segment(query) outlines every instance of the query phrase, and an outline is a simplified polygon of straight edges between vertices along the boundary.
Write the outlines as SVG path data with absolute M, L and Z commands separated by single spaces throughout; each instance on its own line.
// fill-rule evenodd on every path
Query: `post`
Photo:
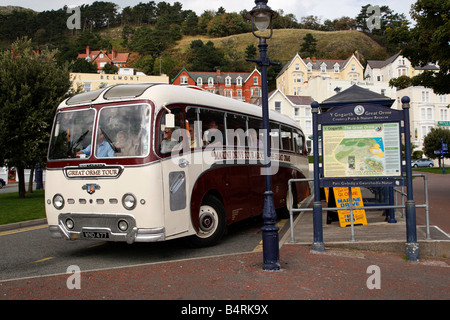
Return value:
M 412 171 L 411 166 L 411 160 L 410 153 L 411 155 L 410 134 L 410 122 L 409 115 L 410 101 L 409 97 L 406 96 L 401 99 L 402 103 L 404 122 L 405 148 L 405 163 L 406 169 L 407 191 L 407 200 L 405 205 L 406 219 L 406 231 L 407 235 L 406 252 L 406 258 L 411 261 L 419 261 L 419 247 L 417 241 L 416 218 L 416 210 L 415 203 L 413 199 Z
M 444 160 L 446 151 L 444 147 L 444 142 L 442 137 L 441 139 L 441 148 L 442 154 L 441 152 L 442 156 L 442 167 L 443 165 L 442 171 L 444 175 L 445 173 L 445 162 Z
M 279 229 L 276 225 L 276 214 L 274 206 L 272 187 L 270 131 L 269 120 L 268 95 L 267 72 L 267 67 L 273 64 L 277 64 L 270 61 L 266 54 L 268 46 L 264 37 L 260 37 L 258 46 L 260 55 L 259 59 L 245 59 L 257 63 L 261 69 L 261 96 L 262 106 L 263 128 L 265 133 L 264 146 L 265 187 L 263 217 L 264 225 L 262 228 L 263 254 L 263 270 L 280 270 L 279 255 L 279 246 L 278 231 Z
M 312 250 L 322 252 L 324 251 L 323 235 L 322 214 L 322 206 L 320 196 L 319 157 L 318 117 L 319 107 L 319 103 L 315 101 L 311 103 L 311 108 L 313 123 L 313 160 L 314 170 L 313 174 L 314 178 L 314 191 L 313 214 L 313 220 L 314 238 L 312 246 Z

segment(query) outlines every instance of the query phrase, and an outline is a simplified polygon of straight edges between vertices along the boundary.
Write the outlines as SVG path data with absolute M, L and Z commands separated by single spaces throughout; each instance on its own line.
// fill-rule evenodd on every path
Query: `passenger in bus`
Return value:
M 172 129 L 170 128 L 165 128 L 164 132 L 164 136 L 160 147 L 161 153 L 165 154 L 171 152 L 172 150 L 178 142 L 177 141 L 172 139 Z
M 223 143 L 223 137 L 221 132 L 215 120 L 209 122 L 208 126 L 208 130 L 206 130 L 203 137 L 204 143 L 206 145 L 222 145 Z
M 189 128 L 190 142 L 190 148 L 194 148 L 201 147 L 201 143 L 199 143 L 196 135 L 195 134 L 194 128 L 190 126 Z
M 116 156 L 131 156 L 135 155 L 135 150 L 134 146 L 132 142 L 128 137 L 126 133 L 122 131 L 119 131 L 116 136 L 116 140 L 115 144 L 116 148 L 120 151 L 116 153 Z
M 99 129 L 97 136 L 97 140 L 96 145 L 97 147 L 96 156 L 100 158 L 107 157 L 114 157 L 115 155 L 113 148 L 109 142 L 105 140 L 104 141 L 105 137 L 103 130 Z M 87 156 L 91 155 L 91 144 L 89 144 L 86 148 L 82 150 L 77 152 L 77 157 L 79 157 L 83 154 Z
M 250 146 L 253 147 L 263 148 L 263 143 L 259 138 L 258 140 L 257 131 L 254 129 L 249 129 L 250 137 Z

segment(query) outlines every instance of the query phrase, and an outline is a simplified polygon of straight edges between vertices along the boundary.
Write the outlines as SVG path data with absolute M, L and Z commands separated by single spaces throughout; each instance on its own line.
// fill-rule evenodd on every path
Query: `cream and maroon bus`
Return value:
M 265 133 L 262 129 L 261 107 L 192 88 L 162 84 L 139 84 L 135 85 L 118 85 L 95 91 L 78 94 L 63 101 L 57 109 L 49 145 L 45 189 L 46 213 L 51 237 L 72 240 L 93 240 L 135 242 L 154 242 L 186 237 L 196 246 L 212 245 L 220 240 L 227 226 L 235 222 L 262 214 L 264 194 L 264 155 L 262 143 Z M 307 178 L 309 170 L 303 133 L 295 121 L 276 112 L 270 112 L 270 135 L 272 140 L 273 196 L 276 209 L 285 210 L 288 200 L 288 180 Z M 307 182 L 294 183 L 293 204 L 298 203 L 309 195 L 309 186 Z

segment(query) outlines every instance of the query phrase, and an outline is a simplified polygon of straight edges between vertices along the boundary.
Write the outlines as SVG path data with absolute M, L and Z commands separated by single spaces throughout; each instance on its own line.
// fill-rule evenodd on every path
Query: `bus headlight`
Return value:
M 54 207 L 58 210 L 61 210 L 64 206 L 64 199 L 62 195 L 58 194 L 56 194 L 53 198 L 53 203 Z
M 136 207 L 137 201 L 133 194 L 127 193 L 122 198 L 122 203 L 125 209 L 129 210 L 133 210 Z

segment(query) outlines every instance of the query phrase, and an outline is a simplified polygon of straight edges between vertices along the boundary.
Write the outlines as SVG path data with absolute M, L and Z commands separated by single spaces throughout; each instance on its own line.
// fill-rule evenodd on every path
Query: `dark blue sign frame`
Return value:
M 321 141 L 323 150 L 324 139 L 323 130 L 324 126 L 355 125 L 382 123 L 397 123 L 399 128 L 399 137 L 398 141 L 401 141 L 401 136 L 404 132 L 404 127 L 400 124 L 404 120 L 403 111 L 382 107 L 379 105 L 367 103 L 352 103 L 347 105 L 333 108 L 327 112 L 323 113 L 317 115 L 318 119 L 317 133 L 314 137 L 322 137 Z M 401 143 L 398 147 L 400 155 L 398 155 L 400 172 L 398 172 L 394 175 L 390 176 L 378 176 L 330 177 L 324 176 L 324 155 L 322 158 L 322 166 L 320 169 L 320 187 L 374 187 L 401 186 L 405 186 L 404 172 L 404 168 L 402 164 L 401 149 Z

